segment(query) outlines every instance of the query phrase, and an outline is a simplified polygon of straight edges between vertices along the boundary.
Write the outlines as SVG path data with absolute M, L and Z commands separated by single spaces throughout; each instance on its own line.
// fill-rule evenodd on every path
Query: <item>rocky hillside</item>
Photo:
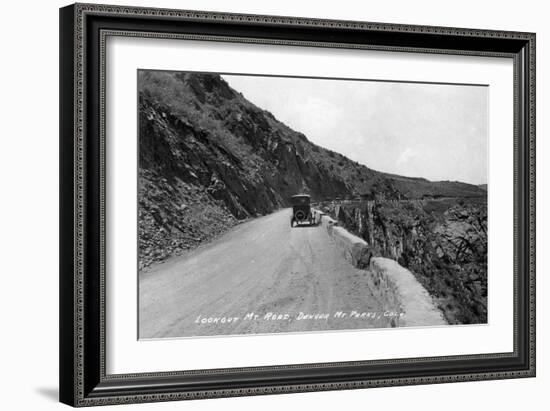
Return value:
M 377 201 L 356 202 L 326 205 L 325 210 L 333 215 L 344 227 L 367 240 L 372 255 L 388 257 L 398 261 L 401 265 L 410 269 L 420 282 L 434 298 L 450 324 L 487 323 L 487 206 L 483 198 L 471 200 L 449 198 L 433 200 Z
M 460 183 L 442 182 L 438 183 L 380 173 L 336 153 L 313 144 L 302 134 L 277 121 L 272 114 L 257 107 L 231 88 L 219 75 L 175 72 L 140 71 L 138 75 L 139 110 L 139 243 L 140 268 L 171 255 L 178 254 L 218 235 L 242 220 L 271 212 L 278 208 L 288 206 L 290 196 L 299 192 L 307 192 L 317 201 L 325 199 L 381 196 L 388 199 L 435 197 L 458 195 L 464 197 L 485 196 L 485 192 L 477 186 Z

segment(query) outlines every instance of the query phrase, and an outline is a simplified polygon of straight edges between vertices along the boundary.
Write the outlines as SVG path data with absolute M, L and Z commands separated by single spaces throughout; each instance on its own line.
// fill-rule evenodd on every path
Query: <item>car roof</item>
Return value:
M 293 195 L 292 198 L 308 197 L 309 199 L 310 195 L 306 194 L 295 194 L 297 195 Z

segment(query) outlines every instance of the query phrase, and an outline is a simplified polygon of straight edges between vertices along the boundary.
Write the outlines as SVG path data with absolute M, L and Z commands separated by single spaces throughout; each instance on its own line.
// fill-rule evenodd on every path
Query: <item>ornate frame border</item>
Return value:
M 535 35 L 530 33 L 345 21 L 308 19 L 302 18 L 84 4 L 78 4 L 61 9 L 60 50 L 61 102 L 60 106 L 61 216 L 60 330 L 60 401 L 76 406 L 83 406 L 311 391 L 527 377 L 535 376 Z M 324 47 L 357 48 L 373 50 L 508 57 L 514 59 L 514 178 L 516 206 L 514 224 L 515 243 L 523 241 L 517 230 L 526 230 L 525 244 L 514 245 L 515 252 L 524 253 L 525 269 L 521 274 L 516 254 L 514 260 L 514 352 L 482 355 L 369 361 L 217 370 L 111 375 L 105 373 L 105 84 L 106 40 L 108 36 L 148 37 Z M 343 381 L 279 384 L 216 388 L 188 385 L 161 385 L 167 377 L 184 378 L 219 373 L 238 374 L 242 372 L 317 369 L 357 366 L 410 364 L 426 362 L 483 361 L 500 358 L 518 358 L 520 347 L 526 356 L 521 367 L 480 372 L 433 375 L 397 376 L 389 378 L 352 378 Z M 406 46 L 371 43 L 328 42 L 313 40 L 276 39 L 248 36 L 222 36 L 214 34 L 164 33 L 143 30 L 91 28 L 90 17 L 99 17 L 102 21 L 139 17 L 145 26 L 150 19 L 163 19 L 178 23 L 213 23 L 294 29 L 301 27 L 349 31 L 356 33 L 402 33 L 441 39 L 438 47 Z M 456 48 L 450 38 L 474 40 L 465 43 L 470 46 L 484 39 L 494 40 L 491 44 L 515 44 L 510 50 Z M 88 152 L 90 141 L 88 115 L 99 115 L 99 127 L 96 131 L 99 161 L 91 158 Z M 91 208 L 90 195 L 96 188 L 99 195 L 96 213 L 99 232 L 90 240 L 88 233 L 90 229 L 87 211 Z M 98 65 L 98 89 L 90 90 L 89 65 Z M 98 93 L 99 108 L 97 113 L 86 104 L 90 93 Z M 99 322 L 89 321 L 88 308 L 91 304 L 98 311 Z M 100 180 L 93 183 L 94 190 L 90 190 L 87 176 L 92 171 L 97 172 Z M 517 281 L 527 281 L 526 296 L 518 296 Z M 92 52 L 97 54 L 97 61 L 89 56 L 91 36 L 95 36 L 98 43 Z M 526 335 L 519 335 L 518 326 L 526 320 Z M 90 252 L 89 243 L 99 241 L 98 252 Z M 90 268 L 90 255 L 98 258 L 96 270 Z M 138 388 L 137 384 L 155 387 L 154 391 Z M 98 295 L 91 303 L 87 294 Z M 520 146 L 525 146 L 520 156 Z

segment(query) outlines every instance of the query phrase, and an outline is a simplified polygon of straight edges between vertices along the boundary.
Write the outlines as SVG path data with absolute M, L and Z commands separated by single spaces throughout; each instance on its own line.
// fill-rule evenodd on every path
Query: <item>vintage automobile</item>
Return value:
M 292 210 L 291 223 L 292 228 L 296 222 L 297 225 L 307 222 L 311 225 L 315 224 L 315 220 L 310 204 L 310 196 L 306 194 L 298 194 L 291 197 Z

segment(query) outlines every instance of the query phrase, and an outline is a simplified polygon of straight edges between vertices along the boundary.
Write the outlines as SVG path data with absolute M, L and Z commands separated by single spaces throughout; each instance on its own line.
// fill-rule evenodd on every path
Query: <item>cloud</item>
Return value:
M 487 115 L 488 87 L 427 84 L 314 79 L 236 75 L 223 75 L 231 86 L 242 92 L 244 96 L 255 104 L 270 111 L 274 116 L 292 128 L 305 134 L 308 139 L 321 146 L 338 152 L 375 170 L 413 177 L 422 177 L 432 180 L 457 180 L 477 184 L 487 182 Z
M 411 160 L 418 156 L 418 152 L 410 147 L 407 147 L 406 149 L 401 152 L 396 161 L 396 167 L 400 167 L 407 164 L 411 162 Z

